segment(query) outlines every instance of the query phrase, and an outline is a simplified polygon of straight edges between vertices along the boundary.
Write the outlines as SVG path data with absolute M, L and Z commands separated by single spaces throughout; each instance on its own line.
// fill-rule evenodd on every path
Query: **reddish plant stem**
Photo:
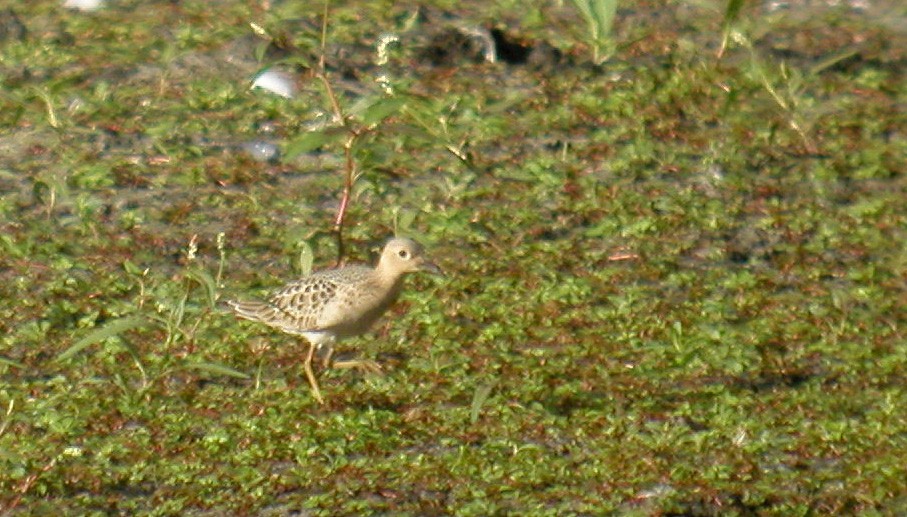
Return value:
M 329 0 L 325 0 L 323 14 L 321 49 L 317 75 L 323 85 L 336 121 L 346 129 L 350 135 L 344 145 L 345 163 L 344 184 L 340 204 L 334 222 L 333 229 L 336 235 L 337 243 L 337 257 L 336 266 L 341 266 L 344 255 L 344 248 L 343 231 L 345 218 L 351 197 L 352 188 L 355 178 L 355 162 L 353 156 L 353 146 L 360 133 L 357 129 L 351 127 L 348 120 L 344 114 L 336 95 L 327 76 L 325 60 L 326 50 L 326 38 L 329 7 Z
M 355 133 L 347 142 L 344 147 L 346 162 L 346 166 L 343 190 L 339 208 L 334 223 L 334 230 L 337 236 L 338 256 L 336 265 L 340 267 L 344 253 L 343 232 L 343 224 L 351 196 L 354 179 L 355 164 L 353 159 L 352 146 L 356 137 Z

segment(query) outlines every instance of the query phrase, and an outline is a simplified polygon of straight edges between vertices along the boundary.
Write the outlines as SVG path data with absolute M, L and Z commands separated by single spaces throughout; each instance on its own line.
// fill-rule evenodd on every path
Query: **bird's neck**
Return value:
M 383 286 L 390 289 L 398 289 L 402 285 L 403 275 L 386 267 L 379 260 L 379 262 L 375 269 L 375 278 L 378 283 Z

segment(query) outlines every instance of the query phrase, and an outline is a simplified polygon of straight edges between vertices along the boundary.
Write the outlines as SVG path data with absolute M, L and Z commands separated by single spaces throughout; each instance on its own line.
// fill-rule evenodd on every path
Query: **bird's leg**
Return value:
M 320 392 L 320 390 L 312 368 L 312 362 L 316 348 L 316 344 L 309 342 L 309 349 L 304 364 L 304 370 L 310 385 L 312 389 L 313 395 L 320 404 L 324 404 L 324 400 Z
M 383 374 L 383 368 L 377 362 L 369 360 L 353 360 L 333 361 L 334 349 L 331 342 L 331 344 L 322 345 L 328 349 L 323 354 L 322 361 L 322 365 L 325 369 L 330 368 L 349 369 L 354 368 L 366 373 Z
M 333 346 L 329 345 L 325 345 L 327 349 L 323 356 L 322 361 L 322 366 L 325 370 L 331 366 L 331 362 L 334 351 Z

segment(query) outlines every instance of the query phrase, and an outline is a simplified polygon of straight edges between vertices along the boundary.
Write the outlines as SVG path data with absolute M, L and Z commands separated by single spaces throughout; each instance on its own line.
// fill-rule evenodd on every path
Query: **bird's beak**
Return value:
M 438 266 L 432 262 L 427 260 L 422 262 L 419 266 L 419 270 L 422 271 L 437 275 L 444 276 L 444 274 Z

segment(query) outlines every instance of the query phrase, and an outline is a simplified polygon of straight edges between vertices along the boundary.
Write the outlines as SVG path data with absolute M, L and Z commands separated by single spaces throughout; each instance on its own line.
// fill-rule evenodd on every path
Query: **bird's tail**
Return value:
M 231 300 L 226 302 L 230 308 L 238 317 L 254 321 L 263 322 L 270 322 L 273 318 L 276 309 L 267 303 L 255 301 L 245 301 Z

